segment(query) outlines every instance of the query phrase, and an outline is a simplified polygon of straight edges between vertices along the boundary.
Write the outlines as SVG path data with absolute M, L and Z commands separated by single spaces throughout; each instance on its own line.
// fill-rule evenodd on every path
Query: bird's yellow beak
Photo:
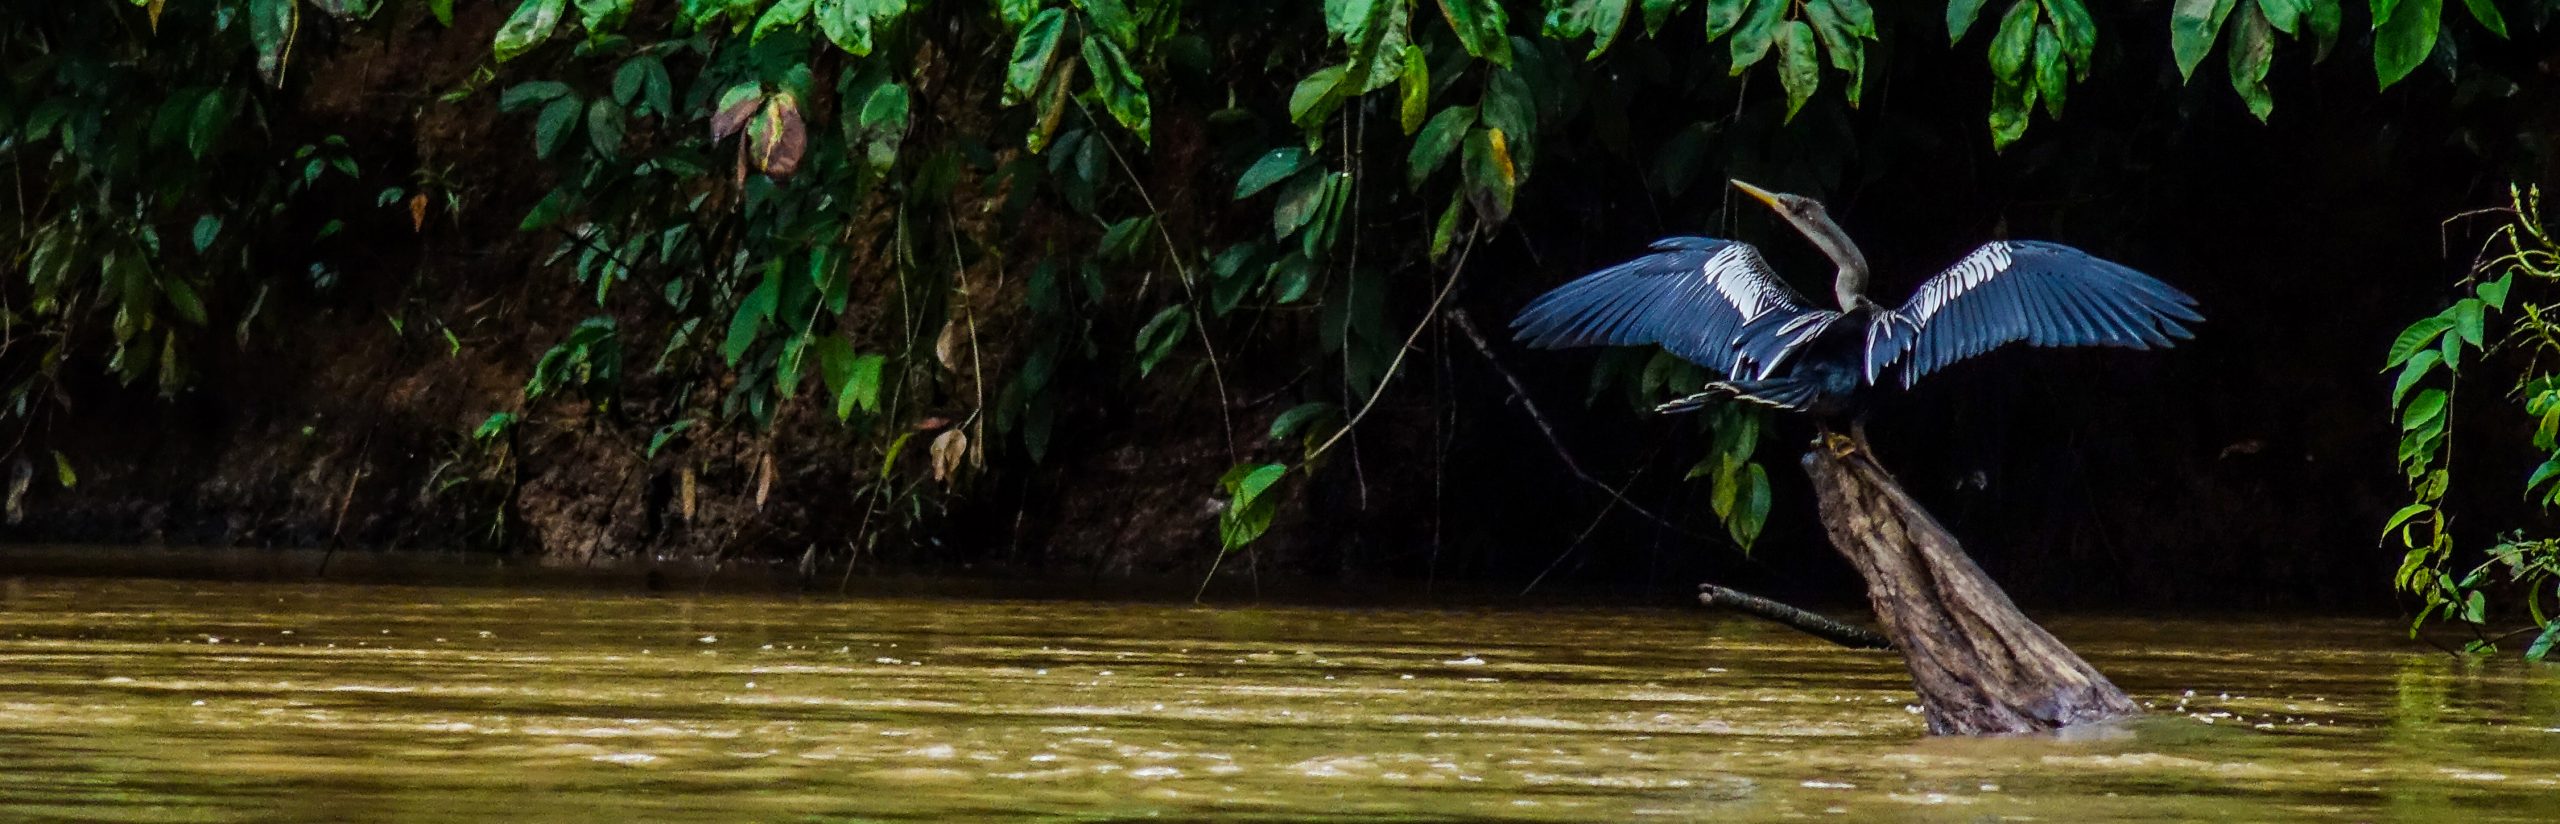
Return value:
M 1739 180 L 1729 180 L 1732 186 L 1760 201 L 1773 210 L 1784 211 L 1776 193 L 1761 188 Z

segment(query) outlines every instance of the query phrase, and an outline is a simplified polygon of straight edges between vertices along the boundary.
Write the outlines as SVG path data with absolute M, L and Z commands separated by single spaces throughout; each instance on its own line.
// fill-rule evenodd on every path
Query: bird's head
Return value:
M 1733 186 L 1765 204 L 1786 220 L 1840 267 L 1835 284 L 1835 292 L 1844 311 L 1853 310 L 1867 303 L 1864 292 L 1868 269 L 1865 257 L 1819 201 L 1803 196 L 1769 191 L 1738 180 L 1731 180 Z
M 1731 180 L 1731 185 L 1764 204 L 1808 234 L 1813 234 L 1813 228 L 1829 221 L 1827 212 L 1820 202 L 1812 198 L 1791 194 L 1770 191 L 1739 180 Z

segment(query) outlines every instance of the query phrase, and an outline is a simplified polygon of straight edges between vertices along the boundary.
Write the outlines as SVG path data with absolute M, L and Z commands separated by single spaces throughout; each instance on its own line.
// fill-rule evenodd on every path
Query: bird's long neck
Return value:
M 1824 214 L 1815 217 L 1811 225 L 1801 227 L 1807 236 L 1838 268 L 1835 280 L 1835 296 L 1842 311 L 1849 311 L 1868 301 L 1865 295 L 1869 274 L 1868 264 L 1861 250 L 1837 224 Z

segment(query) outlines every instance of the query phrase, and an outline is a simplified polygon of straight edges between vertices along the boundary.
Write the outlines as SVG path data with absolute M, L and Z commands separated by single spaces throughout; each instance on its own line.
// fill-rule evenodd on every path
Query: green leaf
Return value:
M 248 7 L 250 34 L 257 56 L 257 70 L 270 86 L 281 88 L 298 32 L 299 8 L 297 0 L 249 0 Z M 555 8 L 561 0 L 549 0 Z
M 195 251 L 201 254 L 217 240 L 223 223 L 222 217 L 212 214 L 205 214 L 199 218 L 192 231 L 192 238 Z
M 694 426 L 697 421 L 689 418 L 660 427 L 653 435 L 645 453 L 647 458 L 654 459 L 667 444 L 679 435 Z
M 1961 41 L 1978 17 L 1987 0 L 1948 0 L 1945 19 L 1951 45 Z
M 2485 348 L 2485 311 L 2487 307 L 2485 301 L 2477 298 L 2467 298 L 2454 304 L 2454 330 L 2462 340 L 2477 348 Z
M 194 107 L 187 134 L 187 144 L 190 155 L 198 160 L 203 160 L 214 150 L 219 139 L 232 118 L 230 96 L 219 92 L 213 92 L 205 95 Z
M 590 34 L 601 35 L 611 30 L 627 19 L 636 0 L 577 0 L 577 5 L 581 11 L 581 21 Z
M 1329 188 L 1330 172 L 1318 170 L 1296 176 L 1282 189 L 1273 213 L 1274 239 L 1287 239 L 1318 216 Z
M 1139 370 L 1142 378 L 1148 376 L 1185 336 L 1190 317 L 1187 307 L 1177 303 L 1160 310 L 1139 332 L 1136 343 Z
M 866 413 L 877 413 L 880 408 L 885 372 L 886 356 L 879 354 L 867 354 L 856 357 L 851 365 L 849 381 L 839 392 L 837 411 L 840 419 L 848 417 L 847 403 Z
M 612 99 L 627 107 L 637 105 L 647 83 L 647 69 L 645 64 L 655 59 L 643 56 L 626 61 L 616 71 L 612 85 Z M 507 109 L 502 103 L 502 111 Z M 516 90 L 510 89 L 510 95 Z
M 1990 47 L 1989 56 L 1995 79 L 2004 84 L 2022 85 L 2032 79 L 2025 73 L 2032 53 L 2040 8 L 2034 0 L 2018 0 L 2005 14 Z
M 1711 42 L 1732 32 L 1739 26 L 1753 0 L 1707 0 L 1705 8 L 1705 37 Z M 1768 0 L 1775 3 L 1779 0 Z
M 773 316 L 778 298 L 778 282 L 769 278 L 742 300 L 733 317 L 722 351 L 725 362 L 733 369 L 753 344 L 764 323 Z
M 514 112 L 569 95 L 572 91 L 566 84 L 555 81 L 531 81 L 508 88 L 500 97 L 500 112 Z M 627 69 L 632 64 L 625 64 Z
M 1346 74 L 1346 69 L 1338 64 L 1317 69 L 1294 86 L 1288 105 L 1290 120 L 1309 132 L 1312 147 L 1316 131 L 1339 105 L 1342 100 L 1342 81 Z
M 2505 21 L 2495 5 L 2494 0 L 2464 0 L 2466 7 L 2471 15 L 2481 26 L 2502 39 L 2509 37 Z M 2545 3 L 2546 14 L 2550 6 Z
M 1512 62 L 1512 54 L 1507 32 L 1507 15 L 1499 0 L 1438 0 L 1438 5 L 1454 31 L 1461 46 L 1471 55 L 1508 68 Z
M 2511 271 L 2497 280 L 2479 284 L 2475 289 L 2475 294 L 2492 309 L 2503 311 L 2506 307 L 2506 300 L 2511 290 L 2514 276 Z
M 2400 406 L 2408 391 L 2443 361 L 2440 352 L 2431 348 L 2419 352 L 2404 364 L 2400 375 L 2396 380 L 2392 395 L 2391 408 L 2397 410 Z
M 547 228 L 555 224 L 569 212 L 571 200 L 566 187 L 552 190 L 529 211 L 519 225 L 519 231 L 529 232 Z
M 524 0 L 497 32 L 494 43 L 494 49 L 497 60 L 503 63 L 542 44 L 553 34 L 561 18 L 567 0 Z
M 67 456 L 59 450 L 50 450 L 56 469 L 56 479 L 61 488 L 68 489 L 75 487 L 78 482 L 78 476 Z
M 1479 115 L 1484 126 L 1501 131 L 1509 163 L 1516 166 L 1510 174 L 1516 180 L 1527 178 L 1531 151 L 1539 127 L 1537 101 L 1526 79 L 1519 73 L 1507 70 L 1494 72 L 1487 78 Z
M 1776 38 L 1779 57 L 1779 76 L 1788 100 L 1786 119 L 1789 123 L 1817 89 L 1820 81 L 1820 66 L 1814 28 L 1803 20 L 1785 22 Z
M 2560 459 L 2551 459 L 2544 462 L 2530 475 L 2524 487 L 2525 494 L 2528 498 L 2532 497 L 2535 491 L 2554 478 L 2560 476 Z
M 535 132 L 535 145 L 537 157 L 548 159 L 553 156 L 574 129 L 579 116 L 585 109 L 583 102 L 573 95 L 552 100 L 538 117 Z
M 2449 396 L 2445 390 L 2430 388 L 2420 392 L 2409 404 L 2401 416 L 2402 431 L 2413 430 L 2433 422 L 2444 413 Z
M 2556 644 L 2560 644 L 2560 619 L 2544 624 L 2543 630 L 2529 645 L 2523 653 L 2524 660 L 2531 662 L 2543 662 Z
M 473 432 L 473 439 L 485 441 L 503 434 L 510 430 L 518 420 L 516 413 L 501 411 L 488 416 Z
M 1844 13 L 1844 9 L 1857 8 L 1864 12 L 1863 0 L 1815 0 L 1806 6 L 1807 16 L 1832 67 L 1850 75 L 1852 80 L 1844 96 L 1853 108 L 1860 104 L 1865 44 L 1856 19 Z M 1871 12 L 1865 12 L 1870 30 L 1872 25 Z
M 2305 13 L 2305 22 L 2315 43 L 2315 62 L 2325 61 L 2336 41 L 2342 22 L 2342 0 L 2307 0 L 2309 5 Z
M 1467 195 L 1482 221 L 1487 224 L 1498 224 L 1507 219 L 1512 209 L 1518 181 L 1505 136 L 1500 129 L 1475 129 L 1469 133 L 1463 147 L 1463 169 Z
M 2263 123 L 2269 118 L 2274 104 L 2266 80 L 2274 48 L 2274 28 L 2255 3 L 2238 13 L 2233 25 L 2231 41 L 2226 50 L 2230 80 L 2253 116 Z
M 2063 40 L 2065 54 L 2078 69 L 2076 79 L 2085 80 L 2097 37 L 2096 23 L 2081 0 L 2045 0 L 2046 16 Z
M 2386 537 L 2416 516 L 2435 512 L 2435 507 L 2427 503 L 2413 503 L 2403 507 L 2392 516 L 2381 531 L 2382 535 Z
M 1123 125 L 1133 131 L 1142 143 L 1151 143 L 1151 105 L 1142 79 L 1128 61 L 1120 46 L 1110 39 L 1086 38 L 1082 44 L 1082 51 L 1107 110 Z
M 1742 467 L 1736 483 L 1738 499 L 1726 521 L 1729 534 L 1746 551 L 1752 548 L 1763 529 L 1770 509 L 1772 494 L 1764 467 L 1755 462 Z
M 835 398 L 835 413 L 840 421 L 848 420 L 855 407 L 869 412 L 878 404 L 879 374 L 885 359 L 877 355 L 865 356 L 857 355 L 846 340 L 840 336 L 828 335 L 817 338 L 812 345 L 824 380 Z
M 2440 335 L 2454 326 L 2454 320 L 2444 314 L 2416 321 L 2398 336 L 2390 350 L 2385 369 L 2396 367 L 2414 357 L 2418 351 L 2426 347 Z
M 2211 50 L 2226 19 L 2236 5 L 2236 0 L 2175 0 L 2170 21 L 2172 56 L 2184 79 L 2191 80 L 2194 70 Z
M 1570 6 L 1549 8 L 1547 29 L 1550 34 L 1563 34 L 1567 40 L 1588 33 L 1595 39 L 1586 59 L 1595 59 L 1608 50 L 1622 29 L 1631 0 L 1574 0 Z
M 1251 197 L 1305 169 L 1314 160 L 1311 154 L 1297 147 L 1284 147 L 1265 153 L 1239 178 L 1233 198 L 1240 200 Z
M 1336 414 L 1339 407 L 1331 402 L 1311 401 L 1290 408 L 1275 418 L 1269 428 L 1269 436 L 1271 440 L 1285 442 L 1295 438 L 1313 422 L 1323 415 Z
M 1083 10 L 1088 20 L 1116 46 L 1122 49 L 1136 49 L 1138 24 L 1121 0 L 1073 0 L 1074 4 Z
M 775 0 L 766 12 L 757 19 L 751 31 L 751 40 L 759 41 L 775 30 L 795 27 L 808 20 L 813 9 L 813 0 Z
M 1446 258 L 1454 243 L 1460 210 L 1464 200 L 1463 195 L 1455 195 L 1437 220 L 1431 238 L 1428 252 L 1430 261 L 1436 263 Z
M 624 131 L 624 117 L 622 107 L 608 99 L 598 98 L 587 107 L 586 126 L 591 146 L 599 157 L 610 160 L 619 156 Z
M 2377 9 L 2374 36 L 2375 65 L 2379 88 L 2386 89 L 2403 79 L 2430 55 L 2437 44 L 2442 0 L 2402 0 L 2388 10 L 2388 19 L 2383 18 L 2383 0 L 2376 0 Z
M 864 0 L 818 0 L 811 11 L 822 34 L 841 50 L 858 57 L 871 53 L 874 18 Z
M 1313 281 L 1316 267 L 1313 261 L 1302 254 L 1293 251 L 1278 258 L 1266 270 L 1265 278 L 1277 291 L 1272 299 L 1283 304 L 1295 303 L 1307 293 Z
M 1402 68 L 1399 74 L 1399 122 L 1405 135 L 1412 135 L 1422 126 L 1428 109 L 1430 77 L 1424 51 L 1419 45 L 1409 45 L 1403 50 Z
M 192 325 L 202 326 L 208 322 L 208 315 L 194 287 L 183 277 L 172 275 L 160 280 L 164 296 L 181 319 Z
M 1067 14 L 1063 9 L 1051 8 L 1038 13 L 1016 36 L 1014 47 L 1008 62 L 1003 104 L 1014 105 L 1030 99 L 1036 95 L 1054 60 L 1063 35 Z
M 1752 11 L 1734 31 L 1728 44 L 1731 63 L 1731 74 L 1738 76 L 1764 58 L 1774 43 L 1785 13 L 1792 5 L 1790 0 L 1758 0 Z
M 1279 464 L 1239 464 L 1221 478 L 1220 484 L 1229 494 L 1229 505 L 1220 515 L 1222 551 L 1233 551 L 1260 537 L 1267 530 L 1276 508 L 1276 500 L 1266 493 L 1286 475 L 1287 466 Z
M 2034 83 L 2049 116 L 2057 119 L 2061 117 L 2068 90 L 2068 72 L 2066 68 L 2065 47 L 2061 38 L 2051 25 L 2037 28 L 2032 62 Z
M 427 4 L 431 14 L 441 25 L 451 29 L 453 24 L 452 7 L 453 0 L 428 0 Z
M 2255 6 L 2274 29 L 2290 36 L 2300 33 L 2300 24 L 2311 0 L 2252 0 Z
M 1443 109 L 1429 120 L 1416 136 L 1407 158 L 1409 187 L 1418 191 L 1426 180 L 1435 173 L 1458 148 L 1477 119 L 1477 108 L 1472 106 L 1457 106 Z
M 1641 0 L 1641 8 L 1646 25 L 1648 36 L 1658 35 L 1662 26 L 1667 22 L 1668 18 L 1685 8 L 1691 0 Z

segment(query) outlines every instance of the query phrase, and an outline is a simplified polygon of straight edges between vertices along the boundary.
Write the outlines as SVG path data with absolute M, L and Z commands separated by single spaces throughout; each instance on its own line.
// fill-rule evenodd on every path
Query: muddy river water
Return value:
M 2048 625 L 2154 711 L 2144 720 L 2058 739 L 1926 740 L 1896 657 L 1837 649 L 1782 630 L 1703 612 L 1638 608 L 1490 611 L 1227 607 L 1020 600 L 791 598 L 538 589 L 18 577 L 0 593 L 0 820 L 224 821 L 1119 820 L 1312 821 L 2560 821 L 2560 666 L 2456 662 L 2380 620 L 2052 618 Z

